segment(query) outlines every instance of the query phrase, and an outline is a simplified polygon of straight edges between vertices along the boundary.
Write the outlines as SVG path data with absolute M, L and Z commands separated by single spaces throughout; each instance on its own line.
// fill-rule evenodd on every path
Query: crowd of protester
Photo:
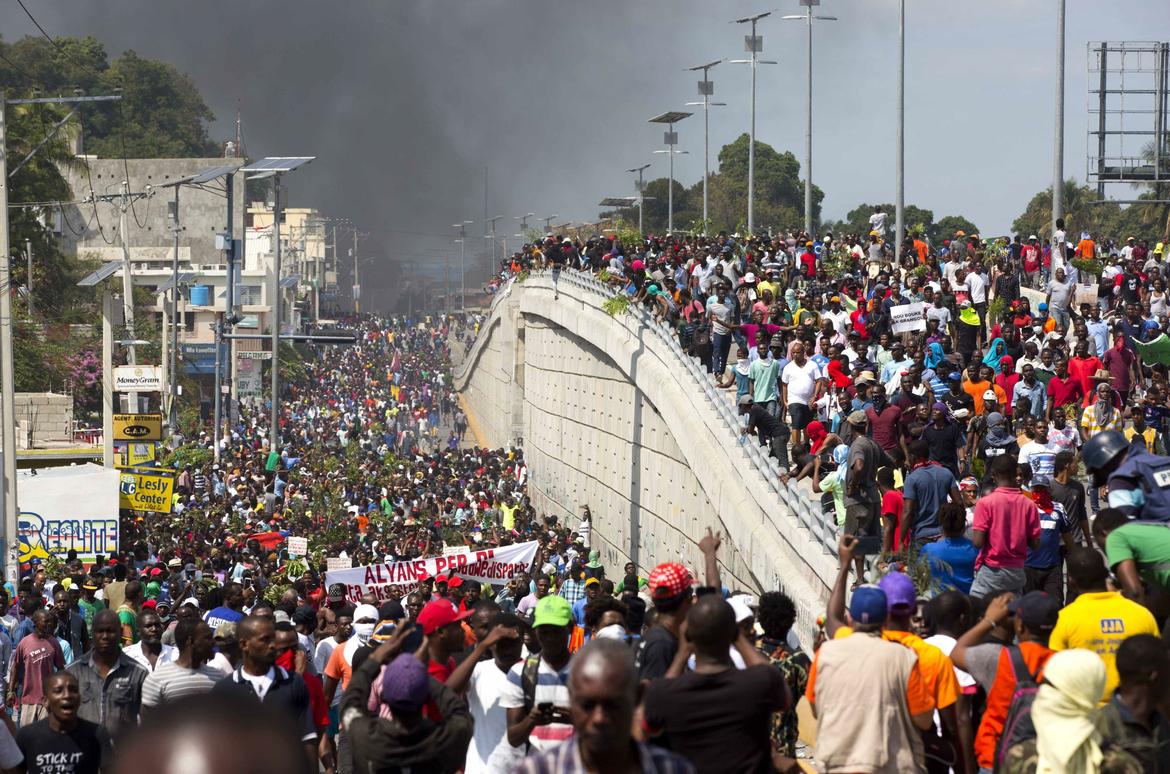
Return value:
M 839 530 L 839 570 L 814 640 L 802 642 L 794 630 L 797 605 L 782 589 L 726 589 L 720 576 L 721 535 L 710 531 L 699 539 L 701 569 L 661 555 L 653 568 L 604 566 L 589 506 L 569 522 L 538 513 L 528 498 L 528 471 L 521 449 L 480 449 L 450 382 L 450 346 L 475 332 L 473 319 L 351 319 L 358 343 L 314 353 L 281 395 L 277 449 L 268 436 L 269 406 L 245 406 L 218 449 L 198 433 L 174 451 L 179 472 L 171 515 L 124 512 L 120 555 L 35 562 L 0 597 L 5 730 L 0 730 L 0 770 L 65 773 L 108 771 L 547 772 L 796 772 L 809 762 L 825 772 L 1170 772 L 1170 655 L 1159 636 L 1170 610 L 1170 458 L 1162 457 L 1168 383 L 1157 340 L 1163 329 L 1161 245 L 1016 241 L 1004 244 L 961 233 L 938 247 L 914 237 L 894 256 L 876 211 L 873 234 L 859 237 L 671 237 L 641 240 L 547 238 L 524 247 L 502 267 L 500 283 L 531 270 L 590 270 L 670 324 L 740 409 L 744 428 L 779 459 L 786 486 L 811 488 Z M 531 541 L 539 543 L 533 565 L 494 585 L 449 572 L 355 599 L 349 588 L 325 582 L 329 560 L 358 567 Z M 1100 260 L 1094 302 L 1075 304 L 1088 268 Z M 309 556 L 290 556 L 290 537 L 309 538 Z

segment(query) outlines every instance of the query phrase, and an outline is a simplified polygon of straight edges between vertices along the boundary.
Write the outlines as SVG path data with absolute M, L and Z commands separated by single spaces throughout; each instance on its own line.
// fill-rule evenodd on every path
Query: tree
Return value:
M 779 152 L 770 146 L 757 140 L 755 144 L 755 192 L 754 219 L 758 229 L 777 228 L 787 230 L 798 229 L 803 225 L 804 199 L 803 182 L 800 178 L 800 164 L 791 152 Z M 749 136 L 745 133 L 721 149 L 718 155 L 719 169 L 708 182 L 711 230 L 746 231 L 748 165 L 749 161 Z M 814 229 L 819 222 L 824 192 L 814 184 L 812 193 Z M 697 188 L 701 214 L 701 180 Z
M 1097 203 L 1096 191 L 1089 187 L 1078 185 L 1074 179 L 1064 181 L 1064 218 L 1069 239 L 1075 242 L 1075 235 L 1087 230 L 1095 235 L 1116 237 L 1122 218 L 1120 205 L 1112 202 Z M 1023 212 L 1012 224 L 1013 233 L 1026 236 L 1034 234 L 1046 241 L 1051 238 L 1052 202 L 1052 191 L 1051 187 L 1034 195 Z
M 932 244 L 941 244 L 941 241 L 953 238 L 958 231 L 962 231 L 967 235 L 980 233 L 975 224 L 963 216 L 955 215 L 949 215 L 941 218 L 935 223 L 931 238 Z

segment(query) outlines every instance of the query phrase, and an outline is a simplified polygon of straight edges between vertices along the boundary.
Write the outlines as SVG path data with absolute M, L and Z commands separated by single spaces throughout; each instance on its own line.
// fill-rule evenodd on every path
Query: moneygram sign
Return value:
M 123 393 L 152 392 L 160 392 L 162 388 L 162 372 L 159 366 L 135 365 L 131 366 L 119 366 L 114 368 L 114 391 Z
M 128 469 L 121 472 L 119 490 L 121 508 L 127 509 L 160 513 L 170 513 L 172 508 L 172 499 L 174 488 L 174 479 L 173 472 L 161 471 L 157 469 L 139 470 Z

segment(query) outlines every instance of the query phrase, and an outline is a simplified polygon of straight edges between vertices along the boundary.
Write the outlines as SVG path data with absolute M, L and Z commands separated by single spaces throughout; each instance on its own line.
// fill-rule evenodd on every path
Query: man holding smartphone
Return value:
M 569 713 L 570 699 L 568 687 L 570 654 L 568 647 L 573 621 L 571 606 L 563 596 L 549 595 L 540 599 L 536 606 L 532 624 L 541 646 L 540 653 L 532 655 L 512 667 L 502 688 L 499 703 L 507 712 L 507 740 L 513 747 L 530 748 L 537 752 L 545 752 L 571 736 L 574 731 Z

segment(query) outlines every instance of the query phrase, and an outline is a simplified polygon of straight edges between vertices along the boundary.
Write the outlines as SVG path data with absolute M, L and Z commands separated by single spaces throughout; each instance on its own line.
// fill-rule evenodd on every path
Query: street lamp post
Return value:
M 807 89 L 806 120 L 805 167 L 804 203 L 805 231 L 810 239 L 813 233 L 812 200 L 812 153 L 813 67 L 813 39 L 812 34 L 813 20 L 835 21 L 838 17 L 830 16 L 813 16 L 812 7 L 820 5 L 820 0 L 800 0 L 801 5 L 805 6 L 806 12 L 802 15 L 787 15 L 781 18 L 785 20 L 798 20 L 806 22 L 807 34 L 806 52 L 807 56 L 806 67 Z
M 546 234 L 550 233 L 551 223 L 556 218 L 560 217 L 558 213 L 547 217 L 540 219 L 543 220 L 545 225 L 544 232 Z
M 710 98 L 714 92 L 714 84 L 709 79 L 708 74 L 710 69 L 719 64 L 723 60 L 717 60 L 688 69 L 692 71 L 702 71 L 703 79 L 698 82 L 698 91 L 702 97 L 702 101 L 696 102 L 688 102 L 686 106 L 702 106 L 704 114 L 704 168 L 703 191 L 703 234 L 707 235 L 708 219 L 708 197 L 709 165 L 709 106 L 725 106 L 727 103 L 717 102 L 711 102 Z
M 731 23 L 751 24 L 751 34 L 745 37 L 745 50 L 751 54 L 750 59 L 729 60 L 734 63 L 751 64 L 751 111 L 749 141 L 747 230 L 749 234 L 754 233 L 754 159 L 756 96 L 756 73 L 758 64 L 778 64 L 772 60 L 761 60 L 757 57 L 762 50 L 762 36 L 755 35 L 758 21 L 771 15 L 770 11 L 735 20 Z
M 459 229 L 459 239 L 457 240 L 461 246 L 461 258 L 460 281 L 461 296 L 460 299 L 460 313 L 465 313 L 465 294 L 466 256 L 466 226 L 471 224 L 475 221 L 466 220 L 451 226 Z
M 486 279 L 489 279 L 496 272 L 496 224 L 503 216 L 501 215 L 488 218 L 486 222 L 490 224 L 490 231 L 491 247 L 489 269 L 488 274 Z
M 667 124 L 668 128 L 664 135 L 664 144 L 668 147 L 664 150 L 654 151 L 655 154 L 666 153 L 670 158 L 668 186 L 668 222 L 667 229 L 668 233 L 673 232 L 673 155 L 678 154 L 686 154 L 688 151 L 680 151 L 673 149 L 678 141 L 677 133 L 673 129 L 673 124 L 693 114 L 689 112 L 672 111 L 650 118 L 647 122 Z
M 896 200 L 895 247 L 894 251 L 895 263 L 899 259 L 902 244 L 905 234 L 904 209 L 904 129 L 905 107 L 904 91 L 905 77 L 905 0 L 899 0 L 899 55 L 897 97 L 896 154 Z
M 519 233 L 513 235 L 527 240 L 527 231 L 528 227 L 527 222 L 528 218 L 536 217 L 534 213 L 530 212 L 520 216 L 513 216 L 513 219 L 520 221 L 519 229 Z
M 1063 217 L 1063 154 L 1064 132 L 1065 50 L 1065 0 L 1057 0 L 1057 59 L 1053 180 L 1052 209 L 1052 233 L 1056 232 L 1056 221 Z M 1064 255 L 1065 245 L 1059 245 L 1060 256 Z M 1056 266 L 1055 260 L 1052 265 Z
M 281 268 L 280 223 L 281 214 L 280 185 L 281 175 L 290 172 L 315 159 L 315 157 L 268 157 L 252 163 L 240 169 L 248 177 L 250 172 L 253 179 L 273 177 L 274 191 L 272 250 L 273 254 L 272 268 L 271 329 L 271 347 L 272 351 L 271 370 L 270 444 L 270 452 L 279 452 L 279 353 L 281 298 Z
M 645 198 L 644 193 L 645 185 L 642 172 L 652 165 L 649 163 L 636 168 L 628 169 L 627 172 L 635 173 L 639 176 L 636 185 L 636 189 L 639 195 L 639 235 L 644 237 L 644 204 Z M 707 186 L 705 181 L 704 186 Z M 705 211 L 704 216 L 707 216 Z

